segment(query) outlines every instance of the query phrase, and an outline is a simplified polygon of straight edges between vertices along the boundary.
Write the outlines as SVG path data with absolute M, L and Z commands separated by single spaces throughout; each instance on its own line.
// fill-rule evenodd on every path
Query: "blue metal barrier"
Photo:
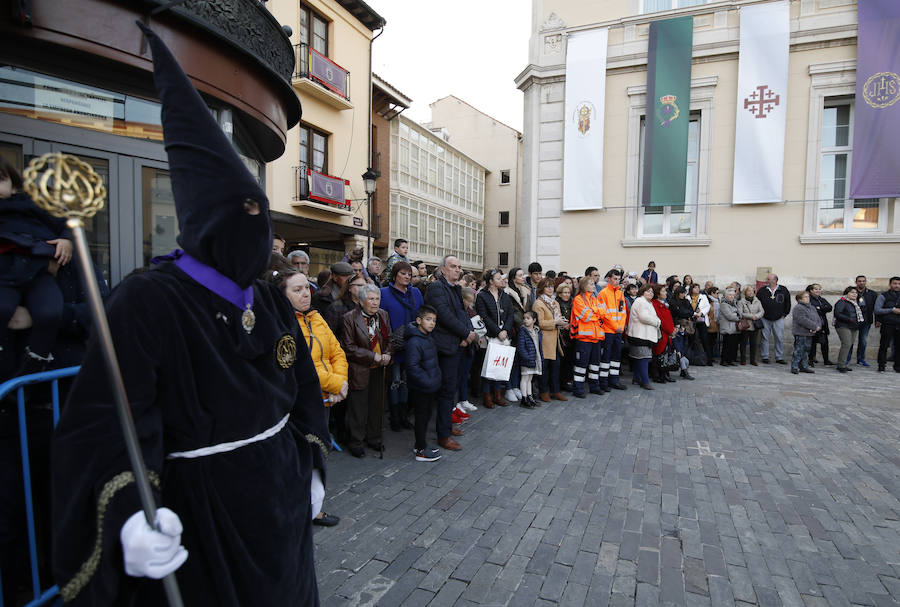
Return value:
M 24 386 L 47 382 L 51 383 L 52 408 L 53 426 L 57 424 L 59 417 L 59 395 L 58 380 L 76 375 L 81 367 L 75 366 L 62 369 L 23 376 L 12 379 L 0 384 L 0 399 L 17 390 L 17 400 L 19 435 L 22 463 L 31 573 L 33 599 L 24 607 L 35 607 L 48 604 L 55 599 L 59 603 L 57 585 L 42 591 L 38 569 L 36 530 L 32 492 Z M 2 572 L 0 572 L 0 607 L 3 607 L 2 584 Z

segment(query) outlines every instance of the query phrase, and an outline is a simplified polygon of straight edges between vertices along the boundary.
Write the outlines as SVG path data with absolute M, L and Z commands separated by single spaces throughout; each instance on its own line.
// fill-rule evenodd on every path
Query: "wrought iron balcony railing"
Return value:
M 294 75 L 294 79 L 308 79 L 349 102 L 350 98 L 350 72 L 340 66 L 305 43 L 295 44 L 296 63 Z
M 294 167 L 295 184 L 294 201 L 311 201 L 319 203 L 326 207 L 348 211 L 352 208 L 349 198 L 349 181 L 310 169 L 305 165 Z

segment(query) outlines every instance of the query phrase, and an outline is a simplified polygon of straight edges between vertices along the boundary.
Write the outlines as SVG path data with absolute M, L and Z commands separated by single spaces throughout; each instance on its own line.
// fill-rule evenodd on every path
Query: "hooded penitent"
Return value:
M 180 233 L 177 241 L 186 253 L 229 278 L 242 288 L 248 287 L 266 268 L 270 257 L 272 240 L 268 204 L 264 191 L 245 166 L 209 109 L 163 41 L 148 26 L 138 23 L 145 35 L 153 55 L 155 84 L 162 104 L 162 124 Z M 257 204 L 259 211 L 256 215 L 249 214 L 246 207 L 248 200 Z

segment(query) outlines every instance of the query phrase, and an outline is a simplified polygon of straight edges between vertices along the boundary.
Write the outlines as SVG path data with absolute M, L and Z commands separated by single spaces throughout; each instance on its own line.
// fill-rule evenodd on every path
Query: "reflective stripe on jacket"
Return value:
M 603 317 L 597 297 L 591 293 L 581 293 L 574 298 L 572 306 L 571 319 L 571 336 L 578 341 L 595 343 L 604 339 L 603 322 Z
M 627 309 L 625 305 L 624 295 L 621 289 L 607 285 L 597 296 L 599 306 L 604 318 L 604 328 L 606 333 L 615 333 L 625 328 Z

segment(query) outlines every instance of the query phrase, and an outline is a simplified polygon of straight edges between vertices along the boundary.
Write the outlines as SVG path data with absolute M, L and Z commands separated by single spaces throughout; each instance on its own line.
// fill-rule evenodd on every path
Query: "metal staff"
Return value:
M 76 254 L 80 261 L 82 280 L 87 289 L 93 323 L 99 338 L 130 463 L 143 510 L 148 524 L 156 529 L 156 507 L 141 451 L 109 327 L 98 286 L 94 276 L 84 228 L 84 219 L 94 216 L 104 205 L 106 190 L 101 178 L 92 167 L 75 156 L 58 153 L 51 153 L 32 160 L 24 173 L 24 188 L 36 205 L 57 217 L 65 217 L 75 239 Z M 162 578 L 170 607 L 184 607 L 174 573 Z

